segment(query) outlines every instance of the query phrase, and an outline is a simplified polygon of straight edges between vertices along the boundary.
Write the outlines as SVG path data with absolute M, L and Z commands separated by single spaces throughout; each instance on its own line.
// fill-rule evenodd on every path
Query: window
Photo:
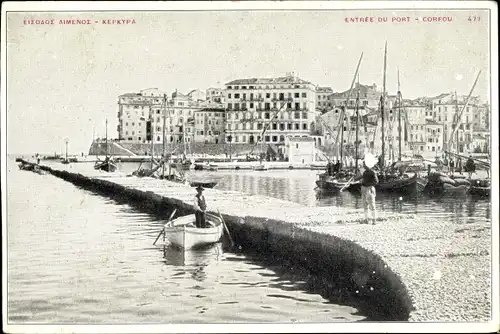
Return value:
M 270 96 L 270 93 L 266 93 L 266 98 L 270 98 L 271 94 Z
M 160 136 L 157 136 L 157 140 L 159 143 L 160 139 Z
M 305 112 L 302 113 L 302 118 L 305 119 L 307 119 L 307 113 Z
M 232 89 L 232 86 L 227 86 L 227 89 Z
M 281 131 L 285 130 L 285 124 L 282 123 L 281 122 L 279 127 Z
M 265 110 L 270 110 L 270 103 L 265 103 Z
M 269 142 L 270 140 L 270 136 L 265 136 L 265 142 Z
M 263 124 L 262 123 L 258 123 L 257 125 L 257 129 L 260 130 L 264 129 L 263 128 Z
M 307 125 L 305 122 L 303 125 L 303 130 L 307 130 Z
M 271 113 L 267 112 L 265 114 L 265 119 L 270 119 L 270 114 Z
M 232 110 L 232 103 L 228 103 L 228 107 L 227 108 L 228 110 Z
M 296 149 L 300 148 L 299 147 L 298 143 L 296 143 Z
M 300 96 L 300 95 L 297 91 L 294 95 L 295 98 L 299 98 Z
M 235 93 L 237 94 L 234 94 L 234 97 L 235 99 L 240 98 L 240 94 L 239 93 Z
M 238 107 L 240 107 L 239 103 L 235 103 L 234 106 L 234 110 L 238 111 L 240 108 Z
M 277 130 L 277 125 L 278 124 L 274 123 L 272 125 L 272 130 Z
M 302 98 L 306 98 L 307 96 L 307 95 L 304 91 L 302 94 Z
M 272 142 L 277 142 L 278 141 L 278 137 L 276 136 L 272 136 Z
M 292 130 L 292 125 L 293 124 L 289 123 L 287 125 L 287 130 Z
M 242 99 L 245 100 L 246 100 L 246 93 L 243 93 L 243 95 Z
M 292 107 L 292 103 L 288 102 L 290 103 L 287 103 L 287 109 L 291 109 Z
M 300 103 L 295 103 L 295 110 L 300 110 Z
M 296 123 L 295 124 L 295 130 L 299 130 L 300 128 L 300 124 Z
M 296 119 L 300 119 L 300 113 L 299 112 L 295 112 L 294 114 L 294 118 Z

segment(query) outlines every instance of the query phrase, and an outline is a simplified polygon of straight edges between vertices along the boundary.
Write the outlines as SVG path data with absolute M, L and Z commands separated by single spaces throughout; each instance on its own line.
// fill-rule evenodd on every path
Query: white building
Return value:
M 287 137 L 287 150 L 286 154 L 288 155 L 289 162 L 293 164 L 310 164 L 315 162 L 316 149 L 314 139 L 308 136 L 302 137 L 295 136 Z
M 255 78 L 234 80 L 225 84 L 224 98 L 227 112 L 226 116 L 226 136 L 231 135 L 234 144 L 243 143 L 254 143 L 262 140 L 266 143 L 281 146 L 285 144 L 286 137 L 296 135 L 308 135 L 314 126 L 316 113 L 316 90 L 314 85 L 289 73 L 286 77 L 268 78 Z M 260 137 L 267 126 L 264 138 Z

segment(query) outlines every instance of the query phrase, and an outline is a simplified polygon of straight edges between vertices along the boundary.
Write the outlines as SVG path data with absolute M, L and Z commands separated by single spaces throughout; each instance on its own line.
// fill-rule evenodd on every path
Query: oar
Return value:
M 220 209 L 217 209 L 220 219 L 221 217 L 222 223 L 227 234 L 230 240 L 232 248 L 234 246 L 234 242 L 228 229 L 225 223 L 224 219 L 219 210 Z
M 164 227 L 160 232 L 153 244 L 154 246 L 160 237 L 164 232 L 164 230 L 165 232 Z M 169 223 L 175 214 L 177 209 L 174 209 L 174 210 L 169 218 L 165 224 Z
M 341 193 L 347 186 L 349 186 L 351 181 L 352 181 L 354 177 L 353 175 L 349 181 L 348 179 L 348 181 L 340 190 Z

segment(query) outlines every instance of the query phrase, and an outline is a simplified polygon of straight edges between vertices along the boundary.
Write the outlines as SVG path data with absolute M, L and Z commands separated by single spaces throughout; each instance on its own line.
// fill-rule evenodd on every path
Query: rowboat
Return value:
M 256 165 L 252 166 L 252 169 L 256 171 L 264 171 L 268 170 L 268 167 L 267 166 L 263 164 L 258 164 L 260 165 Z
M 173 220 L 164 226 L 164 232 L 167 239 L 171 245 L 181 248 L 186 249 L 198 248 L 204 246 L 216 243 L 221 239 L 223 232 L 223 226 L 222 221 L 218 216 L 206 213 L 206 220 L 210 227 L 206 228 L 199 228 L 195 227 L 195 223 L 196 219 L 194 214 L 183 216 Z
M 385 179 L 379 174 L 379 183 L 374 187 L 377 191 L 381 192 L 400 193 L 407 194 L 415 192 L 419 187 L 417 184 L 417 175 L 415 174 L 411 177 L 399 177 L 391 179 Z M 353 182 L 345 189 L 351 192 L 361 192 L 361 182 Z
M 196 187 L 201 186 L 204 188 L 214 188 L 217 184 L 219 182 L 215 181 L 191 181 L 190 184 L 191 187 Z

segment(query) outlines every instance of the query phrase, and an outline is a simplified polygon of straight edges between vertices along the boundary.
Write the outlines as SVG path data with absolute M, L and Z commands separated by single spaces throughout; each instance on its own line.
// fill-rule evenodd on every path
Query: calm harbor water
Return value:
M 7 203 L 8 287 L 8 321 L 12 324 L 75 324 L 150 323 L 208 323 L 317 322 L 356 321 L 366 319 L 355 308 L 337 304 L 323 297 L 310 286 L 305 275 L 251 256 L 226 252 L 220 244 L 205 250 L 183 252 L 168 247 L 152 245 L 160 229 L 161 222 L 156 217 L 136 211 L 126 204 L 116 202 L 79 188 L 51 175 L 38 175 L 32 172 L 20 171 L 14 161 L 8 161 Z
M 157 217 L 138 212 L 126 204 L 116 202 L 79 188 L 56 177 L 20 171 L 13 160 L 8 162 L 7 206 L 8 268 L 8 321 L 14 323 L 148 323 L 309 322 L 355 321 L 365 318 L 352 307 L 334 304 L 312 289 L 303 275 L 291 273 L 284 267 L 267 263 L 256 257 L 228 252 L 220 244 L 206 250 L 183 252 L 152 244 L 159 231 L 161 223 Z M 258 171 L 189 172 L 189 178 L 214 178 L 219 180 L 216 188 L 270 196 L 309 206 L 339 206 L 361 208 L 361 200 L 359 196 L 345 192 L 335 196 L 321 195 L 314 190 L 317 171 L 295 170 L 257 172 Z M 378 193 L 377 202 L 379 210 L 418 214 L 459 224 L 492 220 L 489 199 L 478 199 L 465 195 L 438 198 L 389 196 Z M 92 168 L 92 164 L 79 163 L 65 166 L 55 163 L 59 167 L 74 171 Z M 134 171 L 139 164 L 122 164 L 119 169 L 129 172 Z

